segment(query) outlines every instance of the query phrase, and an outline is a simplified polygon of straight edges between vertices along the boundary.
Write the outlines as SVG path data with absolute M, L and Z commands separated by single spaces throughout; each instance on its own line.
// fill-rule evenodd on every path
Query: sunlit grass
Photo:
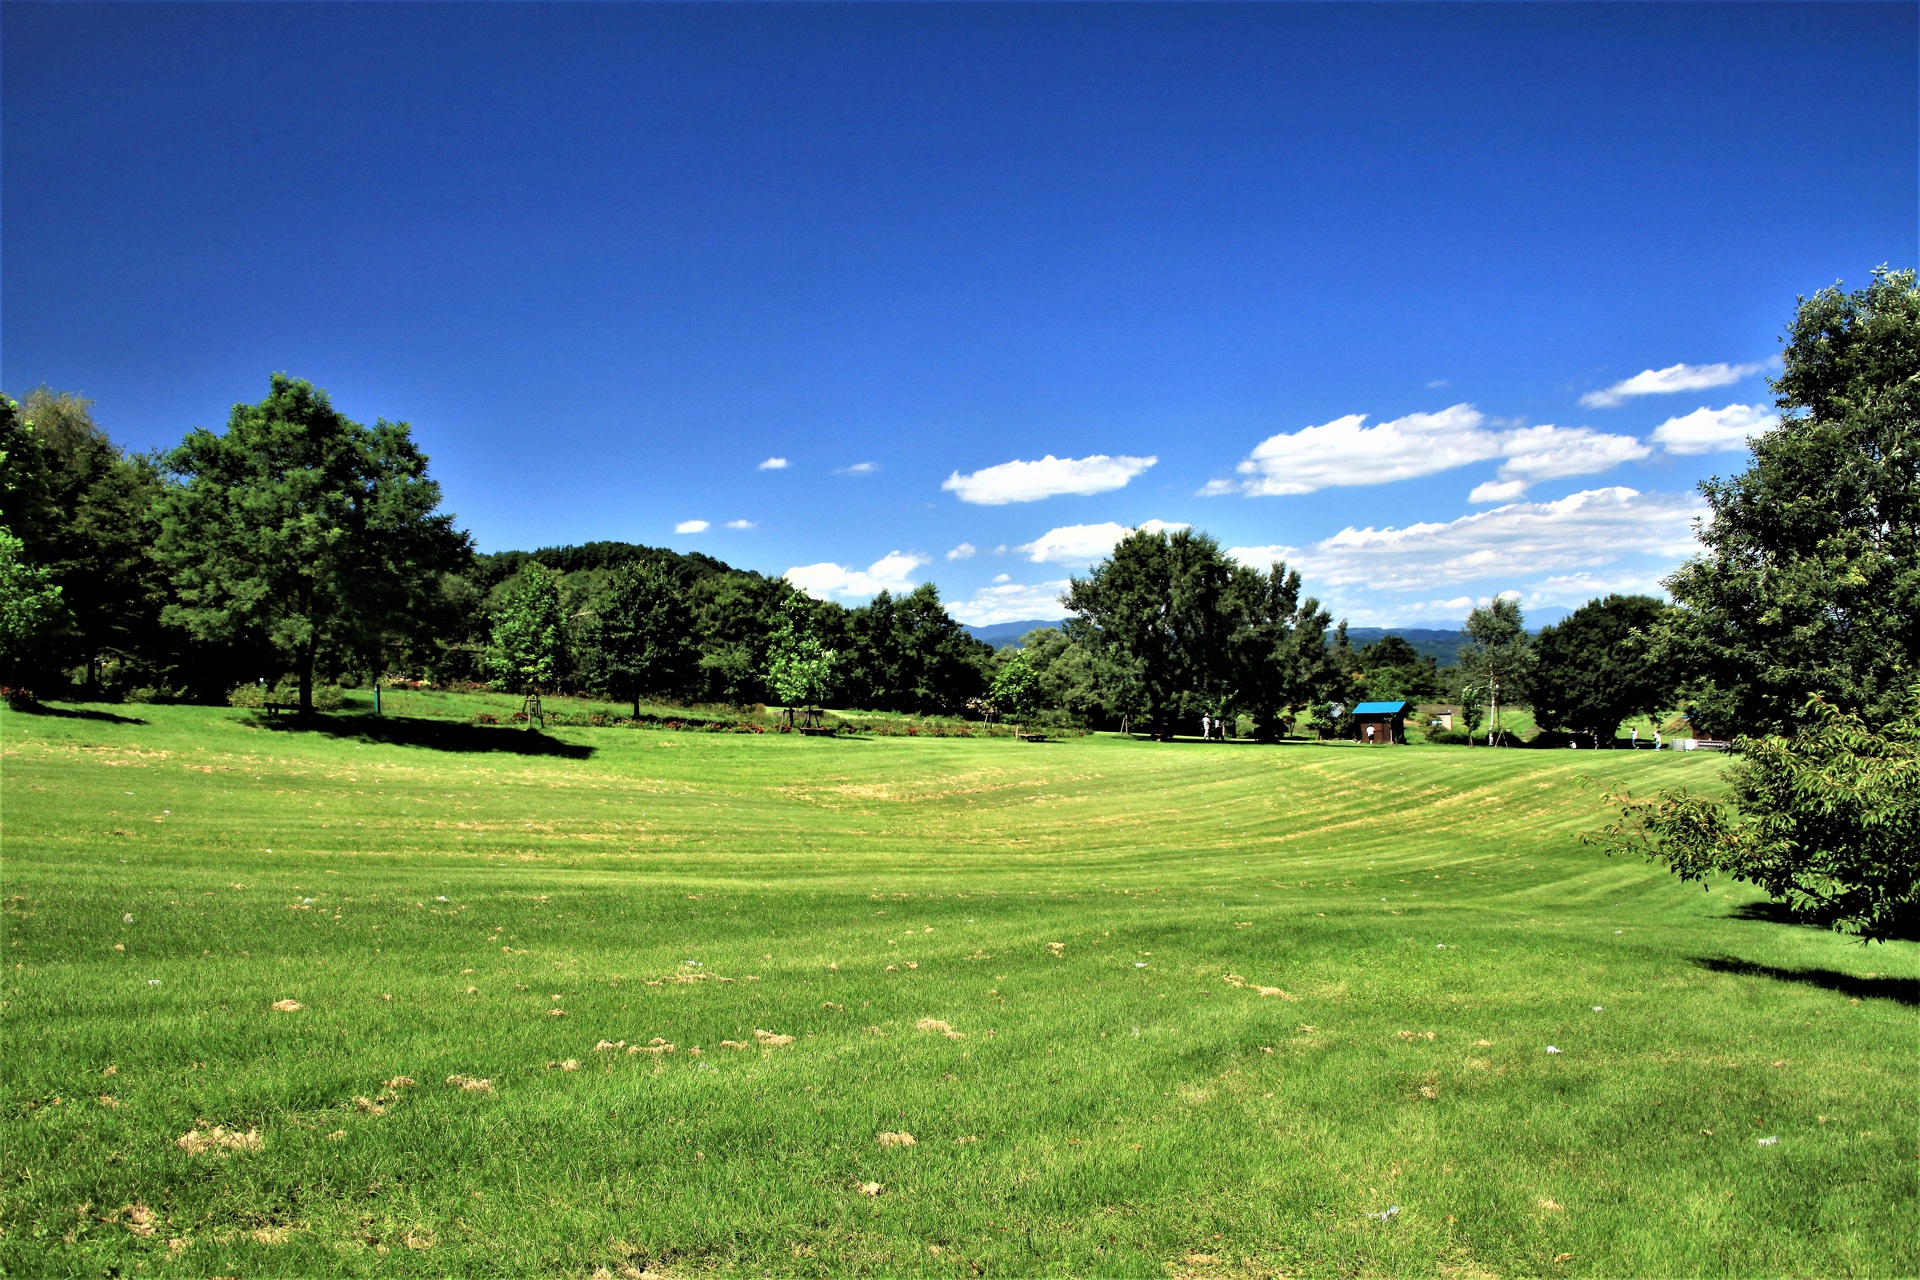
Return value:
M 699 1273 L 862 1274 L 1911 1274 L 1917 1270 L 1915 946 L 1858 947 L 1819 931 L 1747 917 L 1742 889 L 1696 890 L 1578 843 L 1602 818 L 1596 786 L 1714 785 L 1723 760 L 1672 754 L 981 740 L 848 740 L 578 728 L 538 734 L 462 725 L 468 704 L 449 698 L 429 748 L 206 708 L 93 708 L 146 721 L 4 716 L 5 1035 L 0 1257 L 8 1274 Z M 260 1148 L 189 1150 L 218 1127 Z

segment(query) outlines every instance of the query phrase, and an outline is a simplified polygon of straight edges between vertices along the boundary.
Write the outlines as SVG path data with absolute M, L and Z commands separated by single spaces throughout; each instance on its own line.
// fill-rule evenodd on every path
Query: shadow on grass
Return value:
M 1694 960 L 1696 965 L 1714 972 L 1766 978 L 1782 982 L 1815 986 L 1860 999 L 1885 999 L 1911 1007 L 1920 1005 L 1920 979 L 1877 976 L 1861 977 L 1821 968 L 1788 969 L 1725 957 L 1701 957 Z
M 128 725 L 147 725 L 147 720 L 121 715 L 116 713 L 78 708 L 58 708 L 40 702 L 13 707 L 13 711 L 18 714 L 85 720 Z
M 319 733 L 335 738 L 423 748 L 454 753 L 496 753 L 586 760 L 594 754 L 594 747 L 563 742 L 538 731 L 504 727 L 494 727 L 442 720 L 367 716 L 340 717 L 314 716 L 254 717 L 252 722 L 263 729 L 291 733 Z

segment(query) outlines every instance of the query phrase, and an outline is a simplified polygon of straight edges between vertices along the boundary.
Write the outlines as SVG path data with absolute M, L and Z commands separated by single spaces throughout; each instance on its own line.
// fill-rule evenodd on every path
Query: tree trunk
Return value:
M 637 722 L 640 715 L 640 705 L 641 699 L 639 694 L 635 693 L 633 697 L 633 707 L 632 718 Z
M 300 715 L 304 716 L 312 714 L 313 671 L 315 663 L 315 644 L 310 640 L 300 650 L 298 709 Z

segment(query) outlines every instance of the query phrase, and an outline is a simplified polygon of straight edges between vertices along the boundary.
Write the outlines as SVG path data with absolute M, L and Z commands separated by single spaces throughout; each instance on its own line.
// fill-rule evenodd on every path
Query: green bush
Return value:
M 1589 841 L 1666 864 L 1685 881 L 1704 880 L 1717 871 L 1755 884 L 1799 914 L 1868 940 L 1914 936 L 1920 917 L 1920 687 L 1913 689 L 1904 718 L 1882 729 L 1816 698 L 1809 700 L 1807 720 L 1794 735 L 1737 739 L 1741 759 L 1726 772 L 1732 795 L 1731 807 L 1679 790 L 1662 790 L 1654 800 L 1612 794 L 1623 816 Z
M 258 683 L 244 683 L 233 688 L 228 692 L 227 702 L 230 707 L 245 709 L 259 709 L 265 707 L 267 700 L 267 690 Z

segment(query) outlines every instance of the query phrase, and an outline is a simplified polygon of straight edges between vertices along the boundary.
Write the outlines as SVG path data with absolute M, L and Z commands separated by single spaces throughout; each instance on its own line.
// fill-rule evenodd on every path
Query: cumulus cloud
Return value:
M 1015 547 L 1015 551 L 1026 554 L 1033 563 L 1087 564 L 1105 557 L 1117 542 L 1134 532 L 1135 528 L 1112 522 L 1056 527 L 1029 543 Z M 1148 520 L 1136 528 L 1150 532 L 1168 532 L 1187 528 L 1187 524 Z
M 1487 417 L 1464 402 L 1435 413 L 1414 413 L 1367 428 L 1365 414 L 1351 414 L 1292 433 L 1279 433 L 1261 442 L 1235 470 L 1247 479 L 1240 482 L 1215 481 L 1201 492 L 1209 495 L 1238 490 L 1250 496 L 1302 495 L 1325 487 L 1377 484 L 1417 477 L 1500 456 L 1499 433 L 1486 430 Z
M 726 522 L 725 528 L 736 530 L 747 530 L 757 527 L 756 522 L 745 519 L 737 519 Z
M 710 526 L 708 521 L 700 519 L 691 519 L 678 522 L 674 528 L 675 532 L 681 534 L 699 533 L 707 530 Z
M 1052 620 L 1065 617 L 1069 613 L 1059 598 L 1069 587 L 1068 581 L 1064 579 L 1033 584 L 1003 582 L 978 590 L 967 601 L 951 604 L 949 613 L 963 624 L 979 626 L 1022 620 Z
M 1691 525 L 1708 511 L 1701 499 L 1689 494 L 1646 493 L 1619 486 L 1578 492 L 1551 503 L 1518 502 L 1444 522 L 1419 523 L 1400 528 L 1348 528 L 1307 547 L 1268 546 L 1228 548 L 1228 555 L 1259 568 L 1283 558 L 1323 591 L 1330 587 L 1411 593 L 1483 580 L 1524 581 L 1603 568 L 1635 555 L 1659 556 L 1674 562 L 1697 549 Z
M 783 457 L 774 456 L 766 459 L 758 465 L 756 469 L 764 471 L 785 469 L 789 467 L 789 460 Z
M 1090 495 L 1122 488 L 1133 478 L 1157 463 L 1157 457 L 1093 455 L 1082 459 L 1059 458 L 1049 454 L 1036 461 L 1015 460 L 963 475 L 955 470 L 941 487 L 956 494 L 962 501 L 982 505 L 1000 505 L 1038 500 L 1061 495 Z
M 1728 385 L 1750 376 L 1766 367 L 1764 362 L 1738 364 L 1720 363 L 1701 365 L 1676 364 L 1659 370 L 1648 369 L 1603 389 L 1587 393 L 1579 402 L 1586 407 L 1616 407 L 1631 397 L 1692 391 Z
M 789 568 L 784 575 L 787 581 L 816 599 L 868 597 L 882 590 L 898 593 L 911 590 L 917 583 L 917 570 L 929 563 L 928 557 L 895 550 L 862 571 L 828 562 Z
M 1650 439 L 1671 454 L 1696 455 L 1719 451 L 1737 451 L 1747 447 L 1748 438 L 1774 428 L 1780 422 L 1776 413 L 1759 406 L 1732 404 L 1718 410 L 1704 407 L 1686 415 L 1669 419 L 1656 428 Z
M 1653 451 L 1634 437 L 1596 432 L 1584 427 L 1568 428 L 1544 425 L 1509 431 L 1503 440 L 1506 456 L 1497 472 L 1503 480 L 1522 480 L 1528 482 L 1602 472 L 1629 461 L 1645 458 Z
M 1457 404 L 1439 412 L 1412 414 L 1368 427 L 1363 413 L 1265 439 L 1235 468 L 1243 480 L 1212 480 L 1199 492 L 1206 497 L 1238 492 L 1250 496 L 1306 494 L 1326 487 L 1380 484 L 1423 476 L 1477 462 L 1501 458 L 1500 477 L 1507 485 L 1481 485 L 1479 501 L 1520 496 L 1531 481 L 1599 472 L 1649 455 L 1651 449 L 1633 437 L 1597 432 L 1585 427 L 1518 427 L 1487 417 L 1469 404 Z
M 1509 480 L 1505 481 L 1486 481 L 1472 488 L 1468 501 L 1475 504 L 1511 502 L 1524 497 L 1528 484 L 1522 480 Z
M 864 461 L 842 468 L 836 469 L 835 474 L 856 476 L 872 474 L 879 469 L 878 464 L 870 461 Z
M 948 562 L 969 559 L 977 554 L 977 548 L 970 543 L 964 541 L 945 553 L 945 557 Z
M 1552 576 L 1530 584 L 1523 597 L 1523 604 L 1528 607 L 1553 606 L 1574 606 L 1611 594 L 1635 594 L 1666 598 L 1666 592 L 1660 580 L 1663 574 L 1637 571 L 1611 573 L 1586 572 Z

